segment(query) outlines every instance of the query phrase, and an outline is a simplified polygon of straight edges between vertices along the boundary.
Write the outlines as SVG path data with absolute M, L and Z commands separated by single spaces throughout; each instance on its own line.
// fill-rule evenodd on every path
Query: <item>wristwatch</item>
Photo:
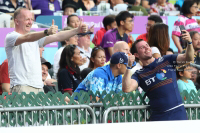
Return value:
M 46 29 L 45 31 L 44 29 L 44 34 L 47 36 L 49 36 L 48 31 L 48 29 Z
M 193 43 L 192 42 L 188 42 L 189 45 Z

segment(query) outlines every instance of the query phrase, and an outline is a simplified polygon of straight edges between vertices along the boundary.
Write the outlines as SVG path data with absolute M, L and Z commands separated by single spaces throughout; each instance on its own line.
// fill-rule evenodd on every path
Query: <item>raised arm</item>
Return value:
M 174 43 L 179 51 L 181 53 L 183 50 L 178 37 L 176 35 L 172 35 L 172 39 L 174 42 Z
M 122 90 L 127 93 L 132 91 L 136 90 L 138 86 L 138 82 L 136 80 L 132 79 L 131 78 L 131 69 L 127 69 L 123 77 L 122 82 Z M 129 56 L 129 59 L 128 66 L 132 66 L 132 64 L 135 60 L 135 56 L 134 55 L 130 55 L 132 56 Z
M 54 42 L 58 42 L 66 40 L 75 35 L 79 33 L 86 32 L 87 32 L 87 25 L 81 22 L 78 28 L 68 31 L 61 31 L 57 33 L 46 37 L 46 38 L 43 45 L 44 46 L 47 44 Z
M 32 32 L 22 35 L 18 37 L 15 43 L 15 46 L 19 45 L 25 42 L 33 42 L 38 40 L 46 36 L 44 32 L 45 31 L 41 31 L 39 32 Z M 58 26 L 54 25 L 54 20 L 52 20 L 52 25 L 48 30 L 47 34 L 52 35 L 50 34 L 55 34 L 57 32 L 58 28 Z
M 192 44 L 192 40 L 190 36 L 189 31 L 188 33 L 185 29 L 184 31 L 187 32 L 182 35 L 182 39 L 183 39 L 187 41 L 188 41 L 188 46 L 187 44 L 186 52 L 183 54 L 179 54 L 177 57 L 177 64 L 180 65 L 184 64 L 188 62 L 194 61 L 194 49 Z

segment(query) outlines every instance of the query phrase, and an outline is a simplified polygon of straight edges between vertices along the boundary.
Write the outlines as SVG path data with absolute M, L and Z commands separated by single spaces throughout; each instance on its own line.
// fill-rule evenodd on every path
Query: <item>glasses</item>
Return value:
M 197 75 L 197 72 L 191 72 L 191 74 L 196 75 Z

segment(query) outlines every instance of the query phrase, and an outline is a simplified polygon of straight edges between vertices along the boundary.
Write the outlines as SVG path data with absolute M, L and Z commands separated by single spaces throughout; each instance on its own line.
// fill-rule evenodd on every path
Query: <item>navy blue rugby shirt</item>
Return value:
M 153 62 L 147 66 L 144 66 L 143 69 L 137 70 L 132 77 L 132 79 L 135 79 L 138 83 L 138 84 L 146 93 L 150 101 L 149 103 L 152 110 L 155 111 L 161 112 L 166 111 L 181 104 L 182 104 L 182 98 L 181 98 L 176 79 L 176 70 L 175 68 L 177 64 L 176 60 L 177 56 L 178 55 L 166 55 L 164 56 L 154 60 L 154 62 Z

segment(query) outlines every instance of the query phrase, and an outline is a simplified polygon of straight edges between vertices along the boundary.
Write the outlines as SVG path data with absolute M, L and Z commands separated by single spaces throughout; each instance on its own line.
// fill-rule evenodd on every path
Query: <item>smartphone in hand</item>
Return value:
M 184 26 L 182 25 L 179 26 L 181 33 L 182 34 L 186 33 L 186 32 L 182 30 L 186 30 Z

